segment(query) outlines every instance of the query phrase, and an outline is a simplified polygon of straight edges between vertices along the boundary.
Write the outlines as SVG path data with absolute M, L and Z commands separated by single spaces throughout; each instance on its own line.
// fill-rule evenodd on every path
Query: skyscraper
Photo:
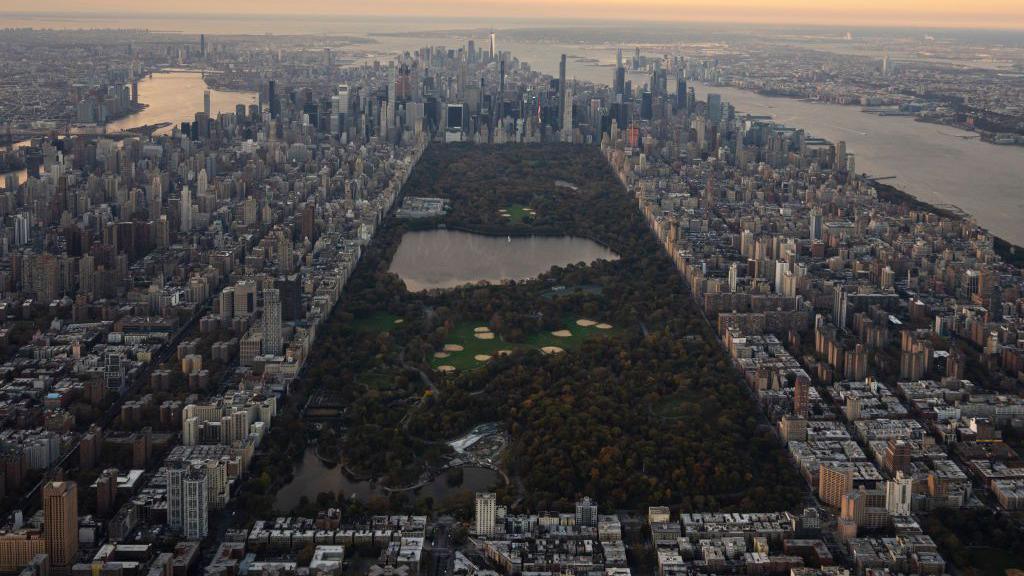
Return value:
M 616 66 L 613 81 L 613 93 L 617 98 L 620 102 L 623 98 L 625 93 L 625 69 L 623 63 L 622 51 L 620 47 L 617 52 Z
M 721 95 L 717 94 L 708 94 L 707 99 L 707 116 L 709 121 L 717 125 L 722 119 L 722 104 Z
M 67 573 L 76 560 L 79 545 L 78 528 L 77 484 L 73 482 L 64 481 L 60 482 L 49 482 L 43 487 L 44 535 L 46 542 L 46 549 L 55 573 Z
M 496 495 L 493 493 L 487 493 L 477 492 L 475 500 L 475 531 L 478 536 L 490 536 L 495 533 L 496 519 Z
M 186 469 L 185 463 L 180 460 L 168 460 L 166 464 L 167 508 L 167 524 L 170 529 L 174 531 L 180 531 L 183 525 L 183 480 Z
M 208 529 L 209 492 L 207 469 L 202 463 L 185 462 L 180 460 L 167 461 L 167 525 L 173 530 L 181 534 L 188 540 L 201 540 L 207 535 Z
M 180 230 L 184 233 L 190 233 L 192 229 L 192 201 L 191 192 L 188 186 L 186 186 L 181 190 L 180 203 Z
M 558 121 L 560 124 L 560 128 L 565 128 L 564 120 L 565 112 L 566 79 L 566 55 L 562 53 L 559 66 L 559 75 L 558 94 L 559 98 L 558 105 Z M 563 134 L 563 140 L 565 139 Z
M 209 117 L 211 113 L 211 95 L 209 90 L 204 90 L 204 110 L 205 114 Z
M 209 488 L 208 484 L 209 480 L 206 465 L 190 465 L 183 476 L 183 536 L 188 540 L 200 541 L 208 535 L 208 513 L 209 505 L 208 496 Z
M 809 226 L 810 238 L 812 241 L 821 240 L 823 231 L 823 216 L 820 208 L 816 207 L 810 211 L 809 222 Z
M 282 347 L 281 326 L 281 309 L 280 292 L 275 288 L 264 289 L 263 333 L 262 348 L 263 354 L 280 355 Z
M 149 214 L 150 218 L 154 220 L 158 219 L 162 213 L 162 182 L 159 173 L 152 178 L 148 194 Z
M 489 37 L 490 43 L 490 55 L 492 60 L 497 59 L 496 42 L 496 35 L 492 32 Z
M 564 96 L 562 99 L 561 133 L 563 142 L 573 142 L 573 92 L 571 88 L 563 90 Z
M 687 84 L 686 79 L 682 76 L 682 72 L 677 72 L 678 75 L 676 79 L 676 107 L 681 110 L 687 108 Z
M 269 80 L 267 84 L 266 96 L 267 100 L 267 107 L 272 118 L 277 118 L 280 110 L 279 102 L 278 102 L 276 94 L 276 84 L 274 80 Z

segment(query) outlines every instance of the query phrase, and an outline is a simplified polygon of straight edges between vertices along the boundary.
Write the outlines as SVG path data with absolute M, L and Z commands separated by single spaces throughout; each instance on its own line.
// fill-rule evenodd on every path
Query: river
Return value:
M 116 132 L 141 126 L 170 122 L 170 126 L 156 131 L 156 135 L 168 133 L 180 123 L 193 120 L 196 112 L 202 111 L 204 104 L 204 91 L 208 89 L 200 72 L 174 70 L 152 74 L 139 82 L 139 101 L 147 105 L 145 109 L 108 123 L 106 128 L 108 132 Z M 237 104 L 247 105 L 258 103 L 258 95 L 254 92 L 240 92 L 215 90 L 211 90 L 211 116 L 215 117 L 218 112 L 234 112 Z M 14 171 L 20 185 L 27 179 L 27 170 Z M 0 190 L 5 187 L 6 174 L 0 174 Z M 28 146 L 30 141 L 15 142 L 15 147 Z
M 202 111 L 204 104 L 204 91 L 208 89 L 200 72 L 176 71 L 155 73 L 139 82 L 139 101 L 147 105 L 146 109 L 107 124 L 107 131 L 114 132 L 144 125 L 170 122 L 173 124 L 159 132 L 167 133 L 180 123 L 193 120 L 196 112 Z M 259 101 L 255 92 L 236 92 L 211 90 L 211 117 L 215 117 L 220 112 L 234 112 L 237 104 L 255 104 Z
M 521 237 L 489 236 L 451 230 L 410 231 L 403 235 L 400 245 L 389 266 L 389 271 L 399 275 L 411 292 L 440 288 L 444 289 L 482 281 L 496 282 L 534 278 L 556 266 L 564 266 L 581 262 L 589 263 L 599 259 L 617 259 L 615 253 L 589 239 L 567 236 L 557 237 L 537 236 Z

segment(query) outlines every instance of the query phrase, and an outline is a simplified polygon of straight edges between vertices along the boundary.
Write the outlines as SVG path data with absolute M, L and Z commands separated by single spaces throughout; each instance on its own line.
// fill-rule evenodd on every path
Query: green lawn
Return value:
M 565 325 L 565 329 L 570 331 L 573 335 L 566 337 L 555 336 L 549 332 L 543 332 L 535 334 L 527 338 L 527 343 L 531 346 L 538 348 L 549 346 L 555 346 L 568 350 L 578 348 L 586 340 L 592 337 L 600 335 L 609 335 L 615 332 L 614 328 L 604 330 L 591 326 L 587 327 L 577 326 L 575 320 L 566 320 Z
M 483 355 L 496 356 L 499 350 L 512 350 L 524 345 L 505 342 L 496 332 L 494 338 L 490 340 L 477 338 L 474 328 L 487 325 L 483 322 L 463 322 L 456 325 L 446 338 L 445 343 L 458 345 L 463 347 L 463 351 L 444 352 L 450 356 L 443 358 L 431 358 L 431 366 L 436 369 L 440 366 L 446 365 L 453 366 L 459 370 L 473 369 L 484 365 L 475 359 L 475 355 Z
M 357 332 L 381 332 L 394 329 L 400 322 L 396 324 L 396 321 L 401 319 L 394 315 L 383 312 L 376 312 L 364 318 L 354 318 L 350 324 L 350 327 Z
M 431 366 L 435 369 L 441 366 L 452 366 L 461 371 L 479 368 L 486 362 L 477 361 L 475 356 L 480 355 L 497 356 L 500 350 L 514 350 L 526 348 L 535 349 L 552 346 L 568 350 L 578 348 L 586 339 L 601 335 L 610 335 L 616 332 L 615 328 L 605 330 L 594 327 L 583 327 L 576 325 L 575 320 L 566 320 L 564 326 L 573 335 L 565 337 L 556 336 L 548 332 L 542 332 L 531 335 L 522 343 L 510 343 L 501 338 L 500 334 L 495 333 L 495 337 L 489 340 L 478 338 L 474 328 L 487 325 L 482 322 L 464 322 L 457 324 L 445 340 L 445 344 L 453 344 L 464 347 L 461 351 L 443 352 L 449 355 L 443 358 L 431 357 Z
M 536 215 L 531 213 L 531 209 L 527 206 L 517 204 L 513 204 L 504 208 L 505 212 L 500 213 L 506 216 L 509 222 L 515 224 L 522 224 L 527 216 L 532 217 Z

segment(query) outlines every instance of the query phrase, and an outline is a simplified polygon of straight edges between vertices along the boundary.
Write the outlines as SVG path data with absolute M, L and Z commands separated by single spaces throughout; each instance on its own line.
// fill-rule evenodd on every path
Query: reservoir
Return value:
M 305 495 L 310 501 L 314 501 L 320 492 L 342 493 L 346 498 L 357 498 L 365 502 L 375 497 L 387 497 L 389 492 L 376 483 L 351 479 L 345 475 L 340 466 L 329 468 L 323 464 L 315 454 L 315 448 L 311 447 L 305 453 L 301 463 L 295 468 L 293 479 L 276 493 L 275 506 L 277 511 L 284 513 L 291 511 Z M 452 495 L 465 491 L 473 492 L 490 490 L 502 484 L 503 480 L 498 472 L 486 468 L 469 466 L 462 468 L 463 476 L 461 483 L 453 486 L 448 483 L 447 474 L 443 473 L 419 488 L 407 492 L 412 497 L 429 496 L 434 498 L 435 502 L 440 502 Z
M 521 237 L 489 236 L 452 230 L 409 231 L 403 235 L 400 245 L 388 269 L 402 278 L 409 291 L 452 288 L 482 281 L 497 283 L 508 280 L 522 280 L 534 278 L 556 266 L 593 262 L 600 259 L 613 260 L 619 258 L 614 252 L 589 239 L 568 236 L 558 237 L 533 236 Z

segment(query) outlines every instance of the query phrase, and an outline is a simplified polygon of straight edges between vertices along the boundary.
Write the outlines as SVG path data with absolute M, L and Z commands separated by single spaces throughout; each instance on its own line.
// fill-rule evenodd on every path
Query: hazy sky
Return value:
M 282 2 L 278 0 L 177 0 L 168 3 L 133 0 L 35 0 L 31 2 L 16 0 L 0 0 L 0 11 L 65 12 L 138 12 L 165 13 L 173 11 L 196 13 L 225 13 L 319 15 L 390 15 L 485 18 L 538 18 L 669 21 L 722 21 L 802 24 L 955 27 L 1024 28 L 1024 0 L 368 0 L 303 0 L 299 2 Z

